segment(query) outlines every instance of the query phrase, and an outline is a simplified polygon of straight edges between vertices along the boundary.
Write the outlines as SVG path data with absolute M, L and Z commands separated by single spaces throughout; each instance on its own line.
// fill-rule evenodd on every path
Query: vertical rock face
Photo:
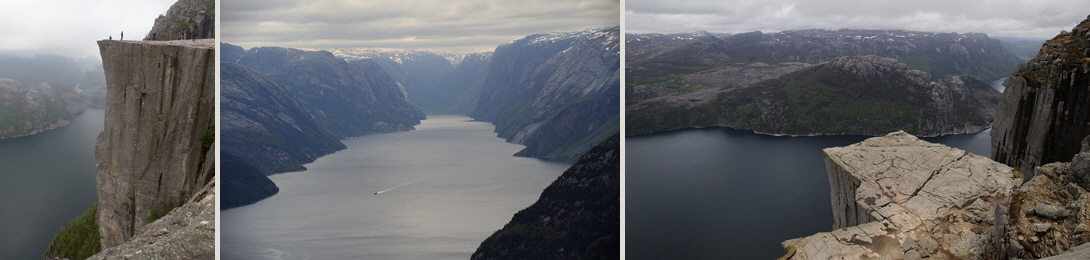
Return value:
M 992 159 L 1020 169 L 1024 173 L 1032 175 L 1034 167 L 1048 163 L 1066 161 L 1079 151 L 1079 141 L 1090 133 L 1090 57 L 1090 20 L 1084 20 L 1072 29 L 1070 33 L 1065 32 L 1046 42 L 1036 57 L 1031 60 L 1020 70 L 1012 75 L 999 105 L 992 135 Z
M 925 142 L 903 132 L 896 132 L 885 136 L 872 138 L 850 146 L 829 148 L 824 150 L 832 187 L 834 213 L 838 230 L 783 242 L 784 248 L 794 248 L 794 256 L 789 259 L 897 259 L 914 256 L 942 259 L 984 259 L 996 251 L 992 243 L 996 232 L 993 227 L 997 205 L 1005 200 L 1021 180 L 1013 178 L 1011 168 L 983 157 L 942 145 Z M 861 216 L 864 211 L 871 216 Z
M 211 166 L 215 157 L 203 154 L 208 150 L 202 147 L 202 137 L 211 129 L 214 118 L 215 84 L 215 58 L 214 40 L 140 42 L 134 41 L 99 41 L 108 90 L 104 128 L 96 141 L 98 210 L 97 219 L 104 248 L 113 247 L 131 238 L 139 228 L 147 224 L 152 211 L 167 209 L 166 205 L 179 205 L 211 180 L 213 173 Z
M 500 137 L 515 143 L 524 144 L 528 147 L 517 155 L 544 158 L 559 161 L 572 161 L 589 148 L 612 133 L 619 131 L 619 112 L 620 98 L 619 75 L 619 28 L 613 27 L 574 32 L 533 35 L 497 47 L 482 86 L 477 104 L 470 116 L 479 120 L 493 122 Z
M 106 249 L 87 259 L 210 259 L 215 259 L 215 214 L 216 181 L 214 180 L 205 185 L 201 190 L 197 191 L 191 199 L 183 205 L 173 210 L 166 216 L 140 229 L 131 240 L 118 246 Z
M 587 152 L 544 191 L 538 201 L 529 207 L 515 214 L 511 221 L 484 241 L 470 259 L 619 259 L 620 245 L 620 163 L 619 134 L 615 134 Z
M 202 39 L 215 37 L 215 0 L 179 0 L 168 9 L 166 15 L 160 15 L 155 21 L 152 29 L 143 40 L 154 40 L 161 41 L 165 40 L 194 39 Z

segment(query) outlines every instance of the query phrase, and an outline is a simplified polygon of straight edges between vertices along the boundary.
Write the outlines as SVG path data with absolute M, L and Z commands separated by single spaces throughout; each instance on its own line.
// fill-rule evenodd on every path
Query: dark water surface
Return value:
M 221 247 L 223 259 L 469 259 L 470 255 L 483 240 L 508 222 L 515 213 L 536 201 L 542 191 L 566 169 L 569 165 L 511 156 L 523 147 L 496 137 L 491 124 L 471 121 L 465 116 L 429 116 L 415 131 L 371 135 L 345 140 L 348 149 L 325 156 L 306 166 L 309 170 L 270 176 L 280 188 L 279 194 L 255 204 L 221 212 Z
M 0 259 L 41 259 L 49 243 L 62 226 L 66 225 L 87 210 L 96 199 L 94 146 L 96 137 L 103 129 L 104 110 L 100 109 L 88 109 L 70 125 L 29 136 L 5 139 L 0 139 Z
M 832 219 L 829 184 L 821 152 L 823 148 L 848 145 L 864 140 L 869 136 L 838 136 L 786 137 L 755 134 L 749 131 L 715 127 L 711 128 L 682 130 L 656 134 L 626 137 L 626 259 L 775 259 L 785 253 L 780 246 L 781 241 L 832 230 Z M 922 139 L 945 144 L 989 157 L 989 130 L 978 134 L 958 135 Z

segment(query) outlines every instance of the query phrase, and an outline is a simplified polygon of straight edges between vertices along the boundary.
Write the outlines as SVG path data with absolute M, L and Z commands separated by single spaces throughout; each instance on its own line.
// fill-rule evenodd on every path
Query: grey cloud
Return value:
M 658 32 L 685 32 L 699 30 L 733 33 L 756 31 L 775 31 L 816 28 L 821 29 L 897 29 L 945 32 L 980 32 L 998 36 L 1050 38 L 1061 30 L 1069 28 L 1086 17 L 1090 8 L 1090 1 L 1030 1 L 1008 0 L 989 1 L 979 0 L 959 1 L 935 0 L 893 1 L 848 0 L 797 1 L 778 0 L 756 1 L 731 1 L 724 7 L 720 1 L 688 1 L 683 5 L 672 5 L 676 1 L 640 0 L 628 0 L 626 4 L 626 31 L 635 33 Z M 704 9 L 693 6 L 706 5 Z
M 573 31 L 596 27 L 616 26 L 619 22 L 619 2 L 614 0 L 512 1 L 486 0 L 458 1 L 425 0 L 427 1 L 314 1 L 293 5 L 263 5 L 259 8 L 231 11 L 230 6 L 248 6 L 243 3 L 225 4 L 222 10 L 221 35 L 224 41 L 243 46 L 263 45 L 308 48 L 337 48 L 350 47 L 431 49 L 441 51 L 460 50 L 489 51 L 497 45 L 529 34 L 559 31 Z
M 106 39 L 111 36 L 118 40 L 121 31 L 127 31 L 127 39 L 141 39 L 150 30 L 155 18 L 166 11 L 177 0 L 129 0 L 107 1 L 57 0 L 46 0 L 42 1 L 0 1 L 0 51 L 7 53 L 22 53 L 26 55 L 45 54 L 75 57 L 98 56 L 97 40 Z

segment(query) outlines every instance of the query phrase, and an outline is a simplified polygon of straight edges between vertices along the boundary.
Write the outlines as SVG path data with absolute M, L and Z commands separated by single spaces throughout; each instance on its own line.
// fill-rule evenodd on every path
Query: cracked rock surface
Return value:
M 994 251 L 993 239 L 996 207 L 999 203 L 1008 200 L 1009 193 L 1022 182 L 1013 177 L 1011 168 L 984 157 L 953 148 L 920 140 L 902 131 L 885 135 L 847 146 L 823 149 L 830 179 L 834 217 L 834 230 L 783 242 L 784 247 L 794 247 L 797 253 L 789 259 L 861 259 L 865 258 L 902 259 L 906 256 L 941 259 L 983 259 Z
M 215 192 L 216 180 L 212 180 L 185 204 L 173 210 L 165 216 L 145 226 L 130 240 L 118 246 L 104 250 L 88 259 L 215 259 Z

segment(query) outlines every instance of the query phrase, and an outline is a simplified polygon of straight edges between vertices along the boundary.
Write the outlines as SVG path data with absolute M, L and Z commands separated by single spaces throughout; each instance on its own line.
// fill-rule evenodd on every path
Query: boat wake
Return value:
M 443 174 L 439 174 L 427 177 L 417 180 L 395 186 L 391 188 L 380 191 L 373 193 L 376 195 L 393 190 L 398 188 L 418 182 L 429 179 L 435 177 L 447 174 L 448 173 L 441 173 Z

